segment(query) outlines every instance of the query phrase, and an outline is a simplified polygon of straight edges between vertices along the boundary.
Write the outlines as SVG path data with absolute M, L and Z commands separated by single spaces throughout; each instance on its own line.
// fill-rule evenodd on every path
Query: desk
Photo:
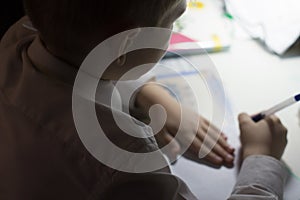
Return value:
M 241 112 L 247 112 L 250 114 L 263 110 L 295 94 L 300 92 L 300 57 L 286 59 L 282 59 L 264 50 L 261 45 L 252 40 L 236 40 L 229 51 L 209 55 L 216 67 L 220 75 L 232 106 L 232 116 L 227 116 L 227 121 L 234 120 L 231 126 L 225 128 L 229 135 L 229 142 L 238 148 L 239 146 L 238 138 L 237 115 Z M 205 199 L 216 200 L 223 199 L 229 195 L 234 185 L 237 174 L 237 168 L 229 169 L 223 168 L 219 170 L 200 165 L 190 161 L 184 158 L 180 158 L 177 164 L 173 166 L 173 172 L 187 182 L 192 191 L 200 198 Z M 300 130 L 298 118 L 299 105 L 295 105 L 286 109 L 278 114 L 289 130 L 288 138 L 289 142 L 283 158 L 295 174 L 300 175 L 300 160 L 297 155 L 300 154 Z M 290 200 L 299 199 L 300 195 L 300 182 L 293 176 L 291 176 L 285 191 L 285 199 Z M 201 80 L 197 79 L 200 82 L 194 81 L 193 87 L 205 89 Z M 198 97 L 206 100 L 210 98 L 207 92 L 202 92 Z M 188 59 L 197 60 L 197 55 Z M 201 105 L 204 110 L 206 106 Z M 190 79 L 196 78 L 191 76 Z
M 246 40 L 242 41 L 236 41 L 233 43 L 231 51 L 217 54 L 211 54 L 210 57 L 215 63 L 230 97 L 238 112 L 247 112 L 251 114 L 266 109 L 287 98 L 300 92 L 300 57 L 288 58 L 282 59 L 275 55 L 273 55 L 263 49 L 261 45 L 254 41 L 250 40 Z M 299 114 L 299 104 L 290 107 L 278 113 L 278 115 L 289 130 L 288 139 L 289 142 L 284 155 L 283 158 L 297 176 L 300 177 L 300 161 L 299 157 L 300 151 L 300 130 L 298 112 Z

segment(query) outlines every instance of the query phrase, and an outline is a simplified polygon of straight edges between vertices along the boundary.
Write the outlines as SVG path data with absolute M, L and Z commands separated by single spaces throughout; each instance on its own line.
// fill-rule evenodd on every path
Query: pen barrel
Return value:
M 293 97 L 291 98 L 290 98 L 283 102 L 263 112 L 263 115 L 264 113 L 266 117 L 267 116 L 274 114 L 279 111 L 295 103 L 296 101 L 294 97 Z
M 265 115 L 261 113 L 258 114 L 253 116 L 252 119 L 254 122 L 258 122 L 263 119 L 264 119 Z
M 297 97 L 299 96 L 300 98 L 299 94 L 298 96 L 290 98 L 281 103 L 280 103 L 273 107 L 256 115 L 253 116 L 252 119 L 254 122 L 258 122 L 263 119 L 267 116 L 268 116 L 272 115 L 281 110 L 289 106 L 298 101 Z

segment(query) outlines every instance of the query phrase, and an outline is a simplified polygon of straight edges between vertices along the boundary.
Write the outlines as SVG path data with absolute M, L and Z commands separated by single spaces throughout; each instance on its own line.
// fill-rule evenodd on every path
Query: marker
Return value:
M 196 55 L 201 55 L 205 53 L 214 53 L 222 51 L 225 51 L 229 49 L 231 45 L 229 41 L 221 41 L 218 37 L 218 39 L 214 37 L 214 40 L 209 41 L 193 42 L 182 42 L 174 44 L 170 44 L 170 46 L 164 58 L 168 58 L 181 57 L 177 54 L 183 55 L 181 56 Z
M 254 122 L 258 122 L 268 116 L 272 115 L 281 110 L 299 101 L 300 101 L 300 94 L 297 95 L 286 100 L 281 103 L 280 103 L 273 107 L 256 115 L 252 117 L 252 119 Z

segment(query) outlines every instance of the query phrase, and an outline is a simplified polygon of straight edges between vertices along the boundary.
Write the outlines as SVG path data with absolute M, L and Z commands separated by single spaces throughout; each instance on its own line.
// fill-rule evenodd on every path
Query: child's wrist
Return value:
M 251 147 L 244 147 L 243 150 L 243 159 L 245 159 L 250 156 L 257 155 L 262 155 L 271 156 L 271 152 L 270 148 L 269 148 L 265 146 L 253 146 Z

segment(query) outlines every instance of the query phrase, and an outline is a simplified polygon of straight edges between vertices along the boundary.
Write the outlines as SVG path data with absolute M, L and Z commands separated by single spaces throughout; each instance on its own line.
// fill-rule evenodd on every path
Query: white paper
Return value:
M 226 5 L 228 10 L 246 31 L 254 38 L 259 39 L 265 42 L 266 46 L 272 51 L 278 54 L 282 54 L 286 52 L 291 45 L 293 45 L 300 35 L 300 0 L 226 0 Z
M 216 169 L 194 162 L 182 157 L 178 161 L 172 168 L 173 173 L 185 181 L 193 193 L 200 199 L 218 200 L 225 199 L 230 196 L 231 193 L 236 181 L 238 173 L 239 159 L 236 159 L 234 168 L 230 169 L 223 167 L 219 169 Z M 166 65 L 170 64 L 173 70 L 179 72 L 182 76 L 186 75 L 190 82 L 193 88 L 190 88 L 186 85 L 173 73 L 169 74 L 158 69 L 155 69 L 153 73 L 158 74 L 158 81 L 172 88 L 184 105 L 188 105 L 193 107 L 198 103 L 194 100 L 188 98 L 193 95 L 193 90 L 199 92 L 197 99 L 201 99 L 199 112 L 207 118 L 211 120 L 212 105 L 209 93 L 203 81 L 193 69 L 185 61 L 173 59 L 162 62 Z M 220 106 L 226 106 L 225 122 L 222 130 L 228 137 L 228 141 L 232 146 L 236 148 L 236 157 L 239 156 L 240 143 L 239 138 L 239 131 L 236 116 L 238 115 L 238 111 L 231 102 L 229 97 L 227 100 L 227 105 L 220 101 Z M 284 200 L 300 200 L 300 180 L 291 174 L 285 187 Z M 211 77 L 215 74 L 210 72 L 208 68 L 201 69 L 202 75 L 207 77 Z M 219 85 L 214 82 L 218 79 L 207 78 L 207 84 Z M 175 65 L 177 63 L 177 68 Z

